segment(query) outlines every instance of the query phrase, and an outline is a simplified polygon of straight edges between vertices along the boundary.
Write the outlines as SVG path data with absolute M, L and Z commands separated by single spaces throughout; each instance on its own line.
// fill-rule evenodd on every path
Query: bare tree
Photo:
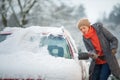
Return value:
M 20 12 L 22 16 L 21 23 L 23 25 L 25 25 L 27 22 L 26 17 L 29 12 L 34 5 L 37 1 L 35 0 L 25 0 L 23 7 L 20 0 L 18 0 L 18 2 L 21 12 Z
M 14 9 L 12 4 L 12 0 L 8 0 L 9 2 L 10 7 L 13 13 L 15 19 L 18 25 L 22 27 L 22 25 L 20 23 L 19 18 L 18 20 L 17 15 Z
M 29 12 L 35 4 L 37 1 L 38 0 L 14 0 L 16 1 L 12 0 L 1 0 L 0 3 L 0 12 L 1 16 L 2 20 L 1 18 L 3 25 L 4 26 L 9 26 L 9 24 L 8 24 L 11 19 L 9 21 L 8 18 L 9 16 L 13 15 L 14 19 L 12 24 L 14 25 L 14 20 L 16 25 L 17 23 L 17 26 L 23 27 L 26 23 L 27 25 L 28 20 L 26 19 L 26 15 L 27 16 Z M 17 9 L 19 8 L 20 10 L 16 10 L 16 7 L 19 7 Z M 18 3 L 17 5 L 13 5 L 17 3 Z M 19 13 L 21 14 L 18 14 Z
M 1 0 L 0 3 L 1 1 L 0 9 L 0 13 L 2 18 L 2 22 L 4 27 L 7 26 L 7 14 L 9 7 L 6 6 L 6 0 Z

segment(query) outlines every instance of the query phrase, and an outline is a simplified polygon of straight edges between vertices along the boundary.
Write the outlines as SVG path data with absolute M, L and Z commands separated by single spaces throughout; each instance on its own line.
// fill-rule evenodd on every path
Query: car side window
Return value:
M 61 36 L 48 36 L 50 37 L 45 37 L 41 38 L 40 46 L 41 45 L 42 46 L 47 45 L 48 46 L 48 50 L 51 55 L 54 56 L 62 57 L 66 58 L 71 59 L 71 57 L 68 45 L 66 39 L 65 39 Z
M 0 42 L 4 41 L 8 35 L 11 35 L 9 34 L 0 34 Z

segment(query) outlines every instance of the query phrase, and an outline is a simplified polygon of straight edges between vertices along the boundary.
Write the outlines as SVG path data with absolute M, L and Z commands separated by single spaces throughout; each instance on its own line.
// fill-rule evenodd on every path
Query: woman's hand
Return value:
M 112 50 L 112 54 L 114 55 L 118 52 L 117 51 L 114 47 Z
M 93 59 L 97 59 L 98 58 L 98 54 L 94 53 L 95 54 L 89 54 L 89 58 L 90 57 Z

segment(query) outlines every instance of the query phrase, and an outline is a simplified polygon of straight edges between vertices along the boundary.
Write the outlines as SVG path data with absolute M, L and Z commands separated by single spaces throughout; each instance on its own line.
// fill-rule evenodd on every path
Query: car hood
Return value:
M 39 54 L 41 53 L 36 53 L 21 51 L 21 52 L 9 54 L 0 54 L 0 78 L 32 78 L 36 79 L 37 78 L 41 78 L 47 80 L 81 80 L 81 69 L 77 61 L 73 59 L 67 59 L 58 57 L 54 57 L 50 55 L 48 55 L 44 53 L 43 53 L 44 55 Z

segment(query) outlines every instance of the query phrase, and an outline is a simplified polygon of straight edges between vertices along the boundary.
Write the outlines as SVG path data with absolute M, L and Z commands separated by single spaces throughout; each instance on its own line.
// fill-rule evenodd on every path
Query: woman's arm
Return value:
M 106 28 L 102 27 L 102 30 L 104 35 L 108 41 L 110 41 L 111 50 L 112 49 L 117 49 L 118 47 L 118 40 L 113 34 L 109 32 Z

